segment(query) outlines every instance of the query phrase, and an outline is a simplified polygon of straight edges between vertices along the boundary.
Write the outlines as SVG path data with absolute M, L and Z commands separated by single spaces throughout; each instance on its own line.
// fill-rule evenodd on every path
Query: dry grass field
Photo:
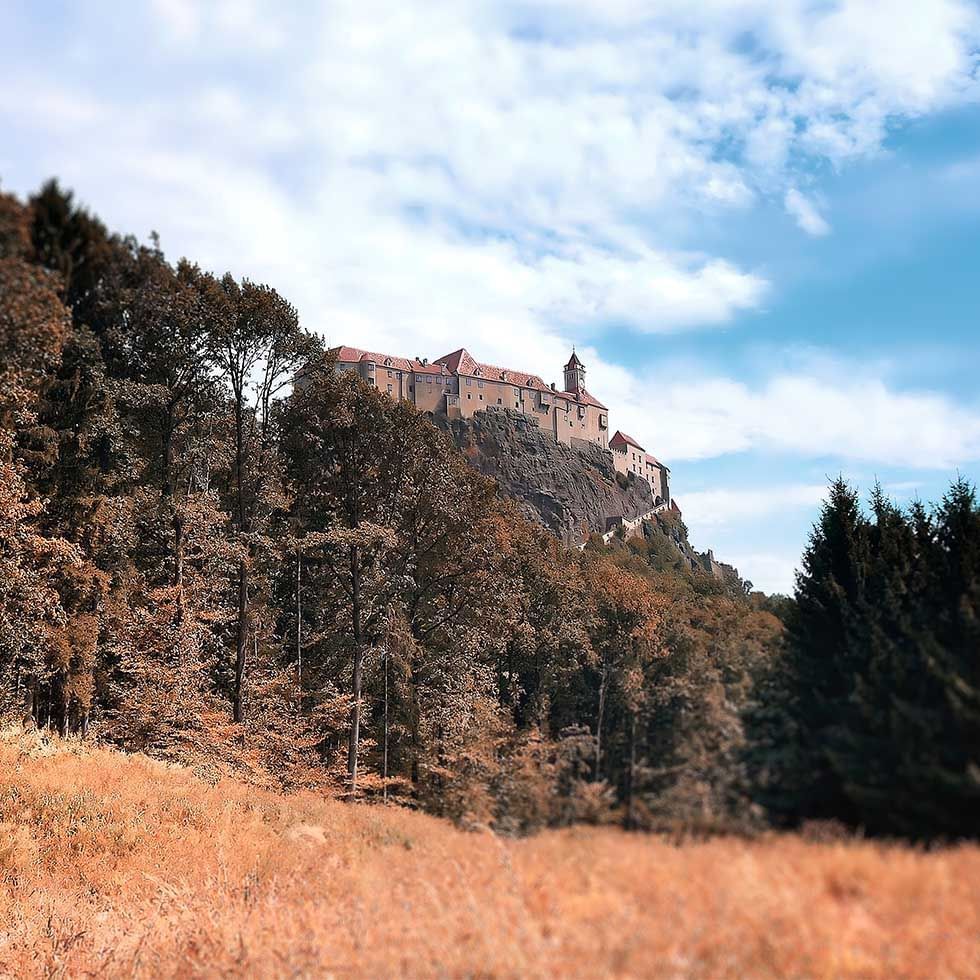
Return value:
M 718 839 L 681 845 L 612 830 L 572 829 L 517 842 L 461 832 L 435 819 L 403 810 L 348 805 L 307 795 L 281 796 L 227 781 L 211 788 L 186 771 L 113 752 L 41 745 L 36 736 L 9 735 L 0 740 L 0 977 L 304 977 L 778 977 L 931 978 L 980 976 L 980 847 L 961 847 L 934 853 L 858 842 L 810 843 L 787 835 L 756 842 Z

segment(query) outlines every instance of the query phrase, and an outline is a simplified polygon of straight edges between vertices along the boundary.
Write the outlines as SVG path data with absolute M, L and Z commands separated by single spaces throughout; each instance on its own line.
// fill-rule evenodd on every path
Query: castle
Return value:
M 619 431 L 609 438 L 608 408 L 585 388 L 585 367 L 574 351 L 564 367 L 564 391 L 547 384 L 537 375 L 477 362 L 464 347 L 431 362 L 426 358 L 407 358 L 342 346 L 329 350 L 337 371 L 354 371 L 369 384 L 397 399 L 409 401 L 422 411 L 464 419 L 486 409 L 505 408 L 522 413 L 567 446 L 591 442 L 611 452 L 616 472 L 647 481 L 655 498 L 670 503 L 669 468 L 647 453 L 633 438 Z

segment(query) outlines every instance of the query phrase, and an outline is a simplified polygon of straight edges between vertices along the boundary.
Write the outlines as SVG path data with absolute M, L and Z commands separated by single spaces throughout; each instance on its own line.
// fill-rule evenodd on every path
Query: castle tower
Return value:
M 564 368 L 564 390 L 571 392 L 585 391 L 585 370 L 584 366 L 577 356 L 573 348 L 573 352 L 569 361 Z

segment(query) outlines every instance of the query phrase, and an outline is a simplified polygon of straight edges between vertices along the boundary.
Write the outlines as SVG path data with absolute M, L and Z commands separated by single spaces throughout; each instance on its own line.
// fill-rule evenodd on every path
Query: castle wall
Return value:
M 468 418 L 485 409 L 498 408 L 517 411 L 565 445 L 575 442 L 588 442 L 609 449 L 608 414 L 605 408 L 589 403 L 583 389 L 582 400 L 568 392 L 542 389 L 540 379 L 517 372 L 512 373 L 526 383 L 520 384 L 505 378 L 510 372 L 499 371 L 501 377 L 485 378 L 480 370 L 473 374 L 445 373 L 440 361 L 432 365 L 425 361 L 375 355 L 373 361 L 355 349 L 345 347 L 337 350 L 361 354 L 358 360 L 337 360 L 337 371 L 353 370 L 368 383 L 396 398 L 409 401 L 421 411 Z M 584 371 L 572 372 L 572 380 L 581 384 L 584 380 Z

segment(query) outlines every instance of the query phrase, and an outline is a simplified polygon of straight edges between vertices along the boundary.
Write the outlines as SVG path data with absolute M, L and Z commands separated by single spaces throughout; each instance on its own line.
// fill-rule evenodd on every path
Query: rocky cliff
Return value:
M 617 475 L 610 452 L 592 444 L 582 444 L 581 448 L 563 445 L 520 413 L 509 409 L 491 408 L 468 419 L 449 419 L 444 416 L 434 416 L 434 422 L 448 433 L 473 466 L 498 482 L 504 494 L 516 501 L 528 517 L 547 527 L 567 544 L 580 544 L 592 533 L 604 533 L 610 518 L 623 517 L 629 519 L 652 509 L 653 500 L 649 486 L 644 480 Z
M 619 517 L 628 521 L 651 510 L 655 504 L 648 484 L 643 480 L 616 474 L 610 452 L 590 443 L 572 447 L 559 443 L 518 411 L 492 407 L 468 419 L 452 419 L 439 415 L 432 417 L 435 424 L 446 431 L 475 468 L 498 482 L 503 493 L 517 503 L 527 518 L 540 523 L 570 546 L 582 544 L 591 533 L 603 534 Z M 699 553 L 689 544 L 686 527 L 677 516 L 669 512 L 655 515 L 631 532 L 630 536 L 641 535 L 659 551 L 664 567 L 688 568 L 730 582 L 740 582 L 736 568 L 717 562 L 711 551 Z

